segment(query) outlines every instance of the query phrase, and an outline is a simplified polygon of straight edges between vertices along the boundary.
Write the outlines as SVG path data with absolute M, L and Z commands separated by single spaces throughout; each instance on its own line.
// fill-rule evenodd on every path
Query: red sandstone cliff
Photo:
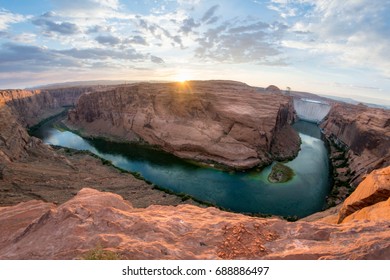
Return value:
M 31 126 L 37 124 L 42 120 L 58 113 L 62 111 L 62 106 L 73 106 L 76 102 L 81 94 L 96 89 L 93 87 L 78 87 L 74 88 L 53 89 L 47 90 L 0 90 L 0 105 L 5 104 L 11 109 L 13 114 L 17 117 L 20 123 L 25 126 Z
M 102 193 L 92 189 L 83 189 L 71 200 L 59 206 L 38 201 L 30 201 L 13 206 L 0 208 L 0 259 L 64 259 L 83 258 L 88 251 L 99 248 L 116 253 L 118 258 L 129 259 L 386 259 L 390 258 L 390 221 L 355 221 L 337 225 L 320 222 L 298 222 L 290 223 L 283 220 L 272 218 L 267 219 L 249 217 L 244 215 L 224 212 L 214 208 L 201 208 L 189 205 L 173 206 L 152 206 L 145 209 L 134 208 L 119 196 L 111 193 Z M 390 208 L 388 204 L 386 210 L 389 214 Z
M 86 252 L 98 248 L 115 252 L 119 258 L 138 259 L 216 259 L 220 258 L 237 259 L 390 259 L 390 222 L 389 186 L 390 178 L 389 167 L 372 172 L 358 187 L 337 213 L 333 208 L 331 214 L 322 213 L 322 219 L 312 222 L 302 221 L 291 223 L 275 218 L 265 219 L 225 212 L 212 208 L 201 208 L 189 205 L 174 207 L 153 204 L 175 204 L 182 203 L 180 199 L 160 192 L 129 174 L 123 174 L 112 168 L 102 165 L 97 159 L 78 153 L 72 154 L 62 151 L 55 151 L 37 139 L 28 135 L 25 129 L 16 119 L 14 113 L 4 99 L 0 99 L 0 203 L 14 206 L 0 207 L 0 259 L 58 259 L 83 258 Z M 388 115 L 379 110 L 373 126 L 357 126 L 361 134 L 378 132 L 383 122 L 383 135 L 388 135 L 388 121 L 380 120 Z M 372 145 L 367 141 L 362 153 L 381 157 L 381 145 Z M 132 203 L 135 207 L 115 194 L 88 189 L 83 190 L 70 200 L 79 189 L 86 186 L 119 193 Z M 289 106 L 277 111 L 276 124 L 289 118 Z M 340 121 L 347 130 L 346 116 L 340 116 Z M 49 202 L 64 203 L 58 206 Z M 333 115 L 332 120 L 337 124 L 337 119 Z M 328 122 L 329 127 L 338 127 Z M 337 135 L 345 135 L 340 130 Z M 276 146 L 270 143 L 271 149 Z M 21 201 L 29 201 L 15 205 Z M 144 209 L 136 208 L 150 206 Z
M 347 155 L 349 168 L 352 176 L 350 183 L 355 186 L 361 182 L 365 175 L 369 174 L 373 170 L 390 165 L 390 110 L 368 108 L 370 107 L 345 104 L 335 104 L 332 108 L 328 116 L 321 126 L 326 136 L 347 149 L 348 149 Z
M 295 156 L 299 148 L 299 138 L 296 132 L 289 125 L 292 120 L 293 114 L 290 99 L 282 95 L 260 94 L 253 88 L 241 83 L 225 81 L 210 81 L 204 82 L 198 82 L 152 84 L 144 83 L 134 85 L 118 87 L 112 90 L 94 92 L 82 95 L 78 101 L 76 109 L 70 112 L 68 124 L 87 135 L 102 136 L 122 141 L 133 141 L 142 140 L 159 147 L 180 157 L 205 162 L 214 162 L 237 169 L 269 164 L 275 159 L 285 159 Z

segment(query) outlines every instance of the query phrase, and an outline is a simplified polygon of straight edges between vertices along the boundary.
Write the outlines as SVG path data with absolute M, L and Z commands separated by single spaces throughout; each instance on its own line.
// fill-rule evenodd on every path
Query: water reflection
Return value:
M 60 131 L 49 124 L 40 128 L 35 134 L 47 143 L 82 150 L 88 150 L 124 169 L 139 172 L 147 179 L 158 185 L 176 192 L 186 193 L 198 198 L 237 212 L 258 213 L 302 217 L 321 210 L 324 204 L 329 188 L 327 152 L 323 143 L 319 129 L 316 125 L 305 122 L 299 122 L 293 126 L 300 133 L 302 144 L 298 157 L 285 164 L 293 169 L 296 175 L 291 181 L 280 184 L 273 184 L 268 182 L 267 178 L 273 166 L 269 166 L 260 171 L 240 172 L 230 173 L 208 168 L 196 166 L 167 153 L 138 145 L 130 144 L 115 144 L 102 140 L 84 139 L 69 131 Z

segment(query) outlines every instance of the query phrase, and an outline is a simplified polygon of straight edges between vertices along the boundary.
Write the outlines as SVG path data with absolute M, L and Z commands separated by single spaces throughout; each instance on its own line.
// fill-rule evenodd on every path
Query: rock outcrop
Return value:
M 110 193 L 102 193 L 92 189 L 83 189 L 71 200 L 57 207 L 52 204 L 35 201 L 23 203 L 14 206 L 0 208 L 0 259 L 71 259 L 84 258 L 90 250 L 104 250 L 114 252 L 118 258 L 127 259 L 386 259 L 390 257 L 390 221 L 370 222 L 356 222 L 337 225 L 315 222 L 299 222 L 291 223 L 277 219 L 254 218 L 239 214 L 224 212 L 211 207 L 206 209 L 188 205 L 174 206 L 152 206 L 145 209 L 137 209 L 117 195 Z
M 181 157 L 208 163 L 217 163 L 227 167 L 238 169 L 250 168 L 259 165 L 266 165 L 277 159 L 285 159 L 293 157 L 297 154 L 300 145 L 299 136 L 290 126 L 293 116 L 293 110 L 291 101 L 288 97 L 281 95 L 257 93 L 256 89 L 241 83 L 225 81 L 193 81 L 195 82 L 150 84 L 146 83 L 118 87 L 108 91 L 98 91 L 82 95 L 79 100 L 75 109 L 69 113 L 68 125 L 89 136 L 102 136 L 121 141 L 137 141 L 141 140 Z
M 356 187 L 363 179 L 368 174 L 375 169 L 385 167 L 390 165 L 390 110 L 368 108 L 370 107 L 345 104 L 335 104 L 332 108 L 324 122 L 321 125 L 326 136 L 337 145 L 347 151 L 345 156 L 348 160 L 348 166 L 351 179 L 348 183 Z
M 372 111 L 366 107 L 337 105 L 323 124 L 325 132 L 341 147 L 348 148 L 349 167 L 339 166 L 339 173 L 354 173 L 352 183 L 359 183 L 361 178 L 372 169 L 386 167 L 372 172 L 340 208 L 334 208 L 301 221 L 292 223 L 276 218 L 259 218 L 221 211 L 215 208 L 200 208 L 191 200 L 182 201 L 179 197 L 158 191 L 148 184 L 116 169 L 87 154 L 66 149 L 55 149 L 43 144 L 40 140 L 29 136 L 24 126 L 35 124 L 49 110 L 75 102 L 80 90 L 64 98 L 62 90 L 52 94 L 24 91 L 0 91 L 0 206 L 0 259 L 76 259 L 89 257 L 91 251 L 107 251 L 122 259 L 390 259 L 389 138 L 389 112 L 384 110 Z M 81 98 L 77 109 L 69 115 L 74 123 L 87 125 L 89 133 L 104 133 L 98 126 L 103 124 L 109 135 L 126 139 L 143 139 L 170 149 L 179 147 L 183 155 L 194 153 L 193 146 L 174 142 L 175 133 L 187 140 L 217 139 L 222 148 L 237 149 L 242 163 L 247 149 L 264 162 L 273 158 L 286 158 L 290 150 L 286 151 L 284 145 L 295 145 L 297 139 L 292 135 L 288 124 L 293 114 L 289 98 L 282 95 L 264 97 L 243 84 L 231 82 L 216 82 L 218 90 L 205 81 L 196 85 L 192 83 L 179 87 L 173 84 L 165 84 L 157 94 L 154 85 L 144 84 L 85 94 Z M 224 153 L 216 147 L 205 145 L 204 151 L 218 151 L 214 156 L 219 160 Z M 77 110 L 87 108 L 85 115 Z M 216 160 L 210 157 L 203 158 L 199 160 Z M 235 156 L 234 151 L 226 157 Z
M 41 140 L 30 136 L 17 119 L 17 115 L 6 102 L 1 102 L 0 107 L 0 206 L 12 205 L 24 201 L 36 199 L 58 203 L 62 203 L 72 198 L 81 188 L 88 186 L 99 190 L 115 192 L 132 201 L 135 207 L 146 207 L 153 204 L 174 205 L 184 203 L 181 198 L 155 189 L 149 184 L 142 180 L 136 178 L 130 174 L 119 171 L 111 166 L 103 165 L 101 160 L 82 152 L 59 149 L 55 150 L 47 145 L 43 144 Z M 185 203 L 195 203 L 189 198 Z
M 366 207 L 374 205 L 374 204 L 388 200 L 390 196 L 390 166 L 379 170 L 374 171 L 365 178 L 363 182 L 361 182 L 354 192 L 345 200 L 341 209 L 340 210 L 338 223 L 342 222 L 345 218 L 353 213 Z
M 20 159 L 26 156 L 26 146 L 30 139 L 29 135 L 26 131 L 17 121 L 13 115 L 11 109 L 4 105 L 0 105 L 0 163 L 9 162 L 15 160 Z
M 77 88 L 68 88 L 44 90 L 0 90 L 0 106 L 6 104 L 11 109 L 13 114 L 17 117 L 20 124 L 28 127 L 37 124 L 42 120 L 61 112 L 63 106 L 73 106 L 76 102 L 81 94 L 96 89 L 92 87 L 81 87 Z
M 360 209 L 343 219 L 342 223 L 347 223 L 353 221 L 362 221 L 366 220 L 373 221 L 389 221 L 390 219 L 390 198 L 385 201 L 379 202 L 370 206 Z

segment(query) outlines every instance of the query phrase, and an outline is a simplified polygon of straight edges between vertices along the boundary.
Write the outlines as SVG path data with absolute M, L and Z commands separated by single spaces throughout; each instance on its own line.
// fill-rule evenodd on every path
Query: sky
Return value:
M 267 87 L 272 84 L 280 88 L 346 97 L 390 106 L 390 15 L 390 0 L 204 0 L 83 0 L 73 1 L 51 0 L 0 0 L 0 88 L 22 88 L 60 82 L 90 80 L 196 80 L 225 79 L 241 81 L 253 86 Z

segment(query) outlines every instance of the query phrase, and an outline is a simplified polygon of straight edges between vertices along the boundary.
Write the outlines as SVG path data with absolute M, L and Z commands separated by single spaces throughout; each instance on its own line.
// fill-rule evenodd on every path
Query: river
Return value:
M 321 210 L 325 203 L 325 199 L 330 190 L 328 155 L 318 127 L 314 124 L 308 122 L 300 121 L 294 124 L 294 128 L 299 132 L 302 142 L 300 152 L 295 159 L 284 164 L 293 169 L 296 175 L 287 183 L 270 183 L 267 178 L 273 165 L 267 167 L 260 171 L 256 170 L 244 172 L 226 172 L 192 164 L 165 152 L 134 144 L 113 143 L 99 139 L 89 139 L 83 138 L 74 133 L 56 128 L 55 122 L 49 122 L 35 131 L 33 135 L 42 139 L 46 143 L 81 150 L 88 150 L 97 155 L 112 162 L 116 166 L 126 170 L 138 172 L 145 178 L 159 186 L 177 193 L 183 193 L 188 194 L 200 200 L 205 201 L 235 212 L 269 214 L 301 218 Z

